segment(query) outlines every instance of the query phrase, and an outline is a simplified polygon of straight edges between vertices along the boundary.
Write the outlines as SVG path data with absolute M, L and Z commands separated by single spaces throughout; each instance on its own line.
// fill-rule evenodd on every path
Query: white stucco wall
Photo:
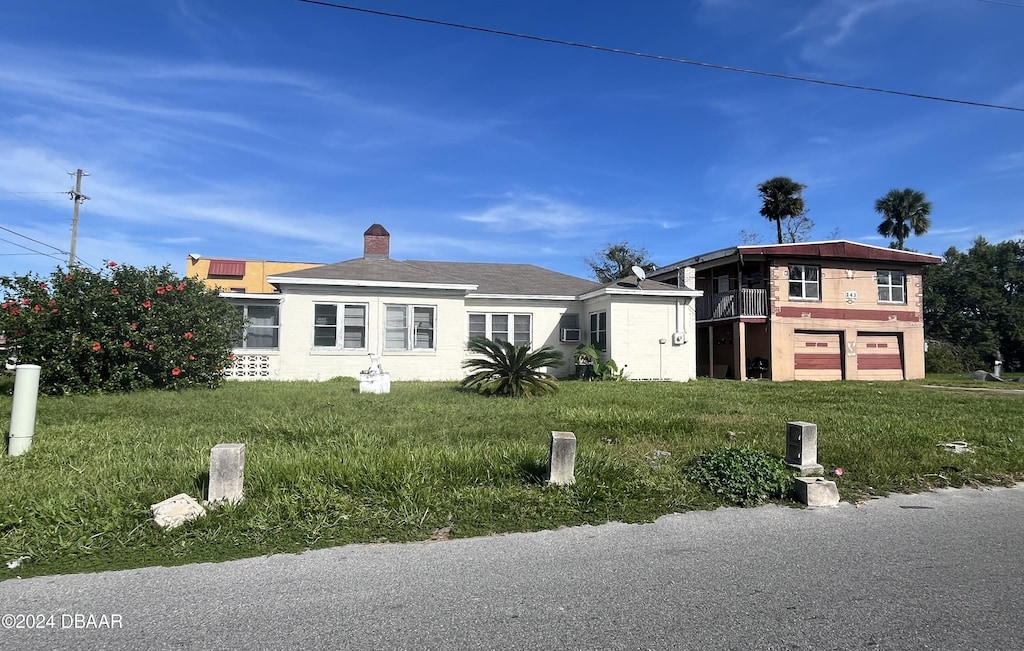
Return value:
M 465 355 L 464 350 L 466 326 L 463 295 L 459 292 L 445 291 L 430 292 L 407 290 L 400 293 L 373 288 L 347 288 L 345 293 L 338 293 L 338 288 L 304 288 L 301 294 L 285 290 L 281 306 L 280 355 L 280 379 L 324 380 L 340 376 L 354 377 L 370 365 L 369 352 L 380 355 L 382 368 L 391 374 L 393 380 L 449 380 L 462 378 L 463 374 L 460 364 Z M 362 304 L 367 306 L 366 348 L 357 350 L 331 350 L 313 347 L 314 306 L 318 303 Z M 409 351 L 383 350 L 385 305 L 404 305 L 431 306 L 435 308 L 435 349 Z
M 609 312 L 608 353 L 621 368 L 626 367 L 627 377 L 634 379 L 661 379 L 679 381 L 686 381 L 696 376 L 695 333 L 695 314 L 691 298 L 668 299 L 660 297 L 628 296 L 615 296 L 607 305 Z M 673 342 L 673 334 L 678 332 L 684 333 L 684 343 L 678 344 Z M 659 343 L 664 338 L 665 344 Z
M 564 362 L 561 367 L 548 369 L 547 371 L 559 377 L 573 373 L 572 353 L 578 343 L 564 343 L 560 341 L 560 326 L 562 314 L 575 313 L 579 315 L 579 322 L 582 333 L 581 342 L 586 342 L 586 316 L 581 302 L 575 301 L 536 299 L 523 300 L 517 299 L 481 299 L 469 298 L 466 302 L 466 318 L 463 328 L 468 333 L 468 313 L 489 313 L 530 314 L 532 318 L 532 341 L 534 349 L 549 345 L 563 354 Z

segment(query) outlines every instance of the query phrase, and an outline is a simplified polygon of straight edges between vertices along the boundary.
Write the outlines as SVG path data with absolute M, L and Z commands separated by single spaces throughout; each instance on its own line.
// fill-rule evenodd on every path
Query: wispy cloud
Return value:
M 828 48 L 834 47 L 840 44 L 853 34 L 859 25 L 874 14 L 886 12 L 900 6 L 920 2 L 920 0 L 825 0 L 808 13 L 806 17 L 784 36 L 789 37 L 805 35 L 814 42 Z
M 500 233 L 539 232 L 551 237 L 562 238 L 575 236 L 583 226 L 596 221 L 604 221 L 605 217 L 574 204 L 540 194 L 518 193 L 507 193 L 502 202 L 488 207 L 478 212 L 459 216 L 461 220 L 485 225 L 489 230 Z

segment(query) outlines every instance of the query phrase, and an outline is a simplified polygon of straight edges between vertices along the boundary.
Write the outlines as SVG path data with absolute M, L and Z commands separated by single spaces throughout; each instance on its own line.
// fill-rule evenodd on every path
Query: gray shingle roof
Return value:
M 351 260 L 275 275 L 283 278 L 420 283 L 431 284 L 467 284 L 479 286 L 475 293 L 486 294 L 560 296 L 576 296 L 602 288 L 600 283 L 526 264 L 423 261 L 403 261 L 388 259 L 357 258 Z

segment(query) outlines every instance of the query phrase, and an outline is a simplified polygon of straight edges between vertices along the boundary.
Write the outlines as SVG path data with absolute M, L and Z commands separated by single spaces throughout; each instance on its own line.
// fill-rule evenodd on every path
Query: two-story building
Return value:
M 940 257 L 839 240 L 825 242 L 738 246 L 699 255 L 659 268 L 648 277 L 669 284 L 683 281 L 680 270 L 692 267 L 697 271 L 694 288 L 704 292 L 697 302 L 697 376 L 740 379 L 761 378 L 776 380 L 899 380 L 925 377 L 922 270 L 925 265 L 941 263 Z

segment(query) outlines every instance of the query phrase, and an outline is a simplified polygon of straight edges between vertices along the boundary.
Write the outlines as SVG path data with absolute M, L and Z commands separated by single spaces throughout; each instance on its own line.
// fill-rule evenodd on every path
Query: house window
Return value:
M 469 315 L 469 338 L 486 338 L 496 341 L 509 341 L 518 346 L 530 343 L 532 339 L 532 314 L 486 314 L 474 313 Z
M 814 300 L 820 300 L 820 267 L 805 265 L 789 265 L 789 296 L 791 299 Z
M 895 303 L 906 304 L 906 280 L 905 273 L 901 271 L 879 270 L 876 275 L 878 294 L 878 301 L 881 303 Z
M 385 305 L 385 350 L 432 350 L 435 346 L 435 308 L 431 306 Z
M 366 349 L 366 321 L 367 309 L 365 304 L 315 304 L 314 309 L 314 338 L 313 345 L 317 347 L 351 349 Z
M 279 345 L 279 304 L 247 304 L 235 306 L 243 316 L 244 323 L 233 344 L 235 348 L 250 349 L 277 349 Z
M 600 350 L 605 350 L 607 345 L 607 312 L 598 312 L 590 315 L 590 343 L 596 348 Z

